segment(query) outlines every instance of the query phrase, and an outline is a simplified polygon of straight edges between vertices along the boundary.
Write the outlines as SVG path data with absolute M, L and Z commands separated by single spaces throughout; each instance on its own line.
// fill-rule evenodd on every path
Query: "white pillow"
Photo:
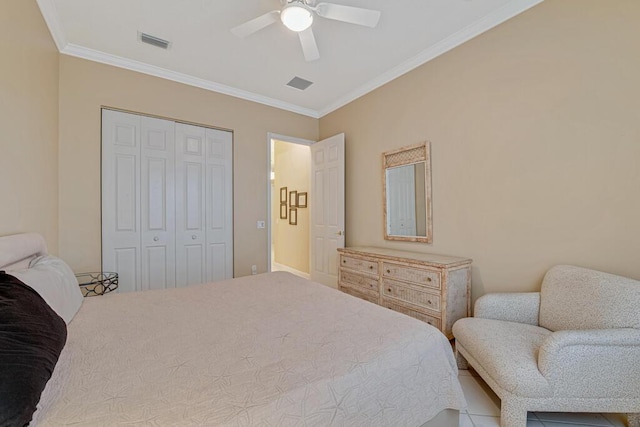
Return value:
M 9 272 L 36 291 L 59 316 L 68 324 L 69 324 L 79 309 L 83 301 L 83 296 L 78 284 L 78 282 L 72 270 L 65 262 L 58 258 L 50 255 L 47 255 L 38 257 L 31 261 L 29 268 L 25 270 L 15 271 Z

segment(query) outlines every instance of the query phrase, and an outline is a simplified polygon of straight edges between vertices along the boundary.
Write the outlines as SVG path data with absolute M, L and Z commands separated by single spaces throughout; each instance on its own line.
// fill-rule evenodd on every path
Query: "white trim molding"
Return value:
M 322 117 L 344 106 L 362 96 L 372 91 L 422 65 L 449 51 L 471 39 L 493 28 L 540 3 L 545 0 L 513 0 L 501 8 L 496 10 L 470 25 L 435 44 L 414 57 L 377 77 L 341 98 L 318 112 L 319 116 Z
M 373 79 L 322 109 L 316 110 L 300 106 L 262 95 L 148 64 L 69 43 L 59 18 L 54 0 L 36 0 L 55 43 L 60 53 L 137 72 L 231 96 L 318 119 L 328 114 L 437 57 L 544 1 L 545 0 L 512 0 L 504 6 L 430 47 L 414 57 Z
M 66 35 L 60 21 L 56 6 L 53 0 L 36 0 L 45 21 L 48 27 L 55 44 L 61 53 L 67 45 Z
M 192 76 L 141 62 L 68 43 L 61 53 L 67 55 L 105 64 L 153 76 L 188 85 L 246 100 L 315 118 L 319 118 L 317 111 L 309 109 L 268 97 Z

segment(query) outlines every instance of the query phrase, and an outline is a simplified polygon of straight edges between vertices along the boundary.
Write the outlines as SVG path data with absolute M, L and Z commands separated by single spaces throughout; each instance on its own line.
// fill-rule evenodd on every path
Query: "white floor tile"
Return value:
M 550 426 L 559 423 L 577 424 L 583 426 L 611 426 L 611 424 L 602 414 L 584 413 L 554 413 L 536 412 L 536 416 L 543 422 L 545 426 Z
M 500 418 L 491 416 L 474 415 L 470 415 L 472 422 L 475 427 L 500 427 Z
M 626 417 L 621 414 L 605 413 L 606 414 L 602 414 L 613 426 L 618 427 L 622 427 L 626 426 Z
M 469 415 L 461 412 L 460 415 L 459 423 L 459 427 L 474 427 L 474 426 Z
M 466 376 L 459 376 L 459 378 L 468 406 L 467 410 L 470 415 L 477 415 L 498 417 L 500 414 L 500 400 L 490 389 L 482 379 L 478 377 Z

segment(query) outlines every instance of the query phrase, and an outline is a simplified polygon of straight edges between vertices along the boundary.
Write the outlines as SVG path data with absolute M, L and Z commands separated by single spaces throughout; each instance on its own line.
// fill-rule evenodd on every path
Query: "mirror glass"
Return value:
M 427 236 L 425 177 L 425 162 L 409 165 L 405 165 L 386 169 L 387 207 L 387 235 L 392 236 L 414 236 L 423 237 Z
M 389 240 L 394 240 L 431 243 L 432 239 L 430 147 L 429 141 L 419 145 L 407 147 L 383 153 L 383 178 L 384 226 L 384 239 Z

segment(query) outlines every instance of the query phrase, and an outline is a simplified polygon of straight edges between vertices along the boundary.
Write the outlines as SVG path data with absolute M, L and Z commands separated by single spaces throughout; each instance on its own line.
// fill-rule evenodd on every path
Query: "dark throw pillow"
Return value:
M 0 272 L 0 426 L 23 426 L 29 424 L 35 411 L 42 392 L 51 376 L 60 354 L 66 342 L 67 331 L 65 322 L 49 306 L 39 294 L 16 278 L 4 272 Z

